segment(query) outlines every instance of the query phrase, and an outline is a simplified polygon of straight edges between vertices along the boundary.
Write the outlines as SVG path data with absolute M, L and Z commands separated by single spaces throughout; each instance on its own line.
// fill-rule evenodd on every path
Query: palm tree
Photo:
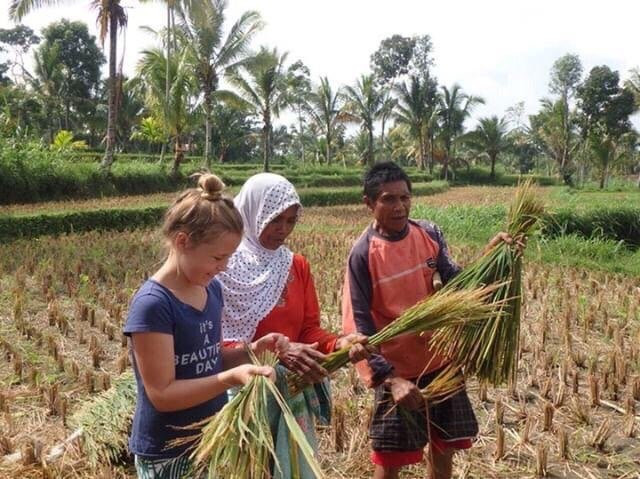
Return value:
M 158 0 L 166 4 L 166 31 L 164 43 L 165 43 L 166 57 L 167 58 L 165 76 L 165 101 L 164 103 L 165 107 L 169 104 L 170 86 L 170 77 L 169 66 L 171 62 L 171 47 L 172 42 L 176 51 L 177 47 L 175 40 L 175 34 L 173 43 L 171 38 L 172 31 L 175 31 L 175 19 L 174 10 L 179 4 L 180 0 Z M 164 158 L 166 143 L 163 142 L 161 147 L 160 160 L 161 163 Z M 156 0 L 139 0 L 143 3 L 148 3 L 151 1 L 158 1 Z
M 297 129 L 297 136 L 301 162 L 304 165 L 306 154 L 306 145 L 307 141 L 305 127 L 309 106 L 308 102 L 311 91 L 310 73 L 308 68 L 302 61 L 298 61 L 287 67 L 287 86 L 289 98 L 288 103 L 289 107 L 293 110 L 297 117 L 298 122 Z
M 204 161 L 206 166 L 210 166 L 212 116 L 215 103 L 215 93 L 218 88 L 220 78 L 227 70 L 237 68 L 246 57 L 249 43 L 263 25 L 258 13 L 254 11 L 245 12 L 231 27 L 225 38 L 223 32 L 227 0 L 201 0 L 189 2 L 175 8 L 179 21 L 180 33 L 184 38 L 184 44 L 189 52 L 189 60 L 203 97 L 202 102 L 205 120 L 205 136 Z
M 375 163 L 374 151 L 374 124 L 379 118 L 383 111 L 384 101 L 384 95 L 376 86 L 373 75 L 362 75 L 357 81 L 355 86 L 349 86 L 345 87 L 346 110 L 350 115 L 349 119 L 360 123 L 362 128 L 368 134 L 368 146 L 365 159 L 366 163 L 371 166 Z
M 236 68 L 228 71 L 227 78 L 229 82 L 237 91 L 237 98 L 239 105 L 253 114 L 261 117 L 263 125 L 262 131 L 263 149 L 263 165 L 264 171 L 269 171 L 269 165 L 273 153 L 272 142 L 272 117 L 277 117 L 282 109 L 286 107 L 287 103 L 286 77 L 283 71 L 287 53 L 280 54 L 275 47 L 271 50 L 265 47 L 261 47 L 260 51 L 253 57 L 247 59 Z
M 402 83 L 395 87 L 398 98 L 395 117 L 398 124 L 407 126 L 409 134 L 416 144 L 417 148 L 415 150 L 418 154 L 416 161 L 417 166 L 422 169 L 426 167 L 427 145 L 431 143 L 431 134 L 433 121 L 435 117 L 437 96 L 437 85 L 428 77 L 421 78 L 412 75 L 407 83 Z
M 476 153 L 484 155 L 490 159 L 491 171 L 490 175 L 491 179 L 495 179 L 495 166 L 498 155 L 508 149 L 510 143 L 508 137 L 508 123 L 504 118 L 500 119 L 495 116 L 480 119 L 477 128 L 463 137 L 464 142 Z
M 101 163 L 101 167 L 106 173 L 110 168 L 114 159 L 114 149 L 116 141 L 117 107 L 116 101 L 117 97 L 116 55 L 117 49 L 117 39 L 118 29 L 127 26 L 127 15 L 121 4 L 121 0 L 91 0 L 91 6 L 98 11 L 97 22 L 99 26 L 99 37 L 103 46 L 108 31 L 109 35 L 109 52 L 108 109 L 106 143 L 105 154 Z M 14 21 L 19 21 L 31 11 L 44 6 L 52 6 L 58 4 L 62 0 L 11 0 L 9 8 L 9 15 Z
M 607 130 L 605 125 L 598 123 L 593 128 L 588 137 L 588 143 L 593 153 L 593 157 L 600 172 L 600 178 L 599 185 L 600 189 L 604 189 L 608 179 L 610 171 L 614 166 L 622 160 L 633 155 L 638 135 L 633 132 L 628 132 L 620 135 L 616 135 Z
M 51 144 L 53 141 L 53 136 L 54 125 L 57 129 L 61 129 L 61 124 L 59 114 L 62 102 L 61 97 L 63 89 L 63 76 L 59 61 L 59 46 L 54 44 L 51 48 L 45 49 L 38 49 L 34 55 L 34 71 L 35 77 L 28 74 L 28 81 L 31 86 L 42 98 L 42 103 L 47 126 L 47 143 Z
M 572 184 L 572 177 L 575 168 L 573 158 L 580 144 L 579 140 L 575 131 L 575 122 L 571 122 L 569 130 L 570 134 L 566 137 L 566 131 L 564 119 L 564 113 L 565 109 L 561 100 L 554 101 L 545 98 L 541 102 L 541 108 L 537 114 L 530 117 L 531 130 L 532 135 L 535 140 L 557 164 L 559 173 L 566 185 Z
M 309 96 L 308 102 L 309 106 L 308 112 L 318 129 L 325 137 L 326 160 L 327 164 L 331 164 L 332 152 L 332 144 L 336 128 L 340 122 L 342 109 L 341 101 L 342 95 L 339 89 L 335 92 L 332 88 L 327 77 L 322 77 L 319 84 L 316 88 Z
M 385 128 L 388 120 L 393 117 L 398 101 L 391 95 L 392 91 L 392 88 L 388 86 L 381 86 L 382 90 L 383 100 L 380 115 L 380 123 L 381 127 L 380 140 L 380 150 L 382 155 L 385 156 L 386 139 L 385 134 L 386 130 Z
M 137 66 L 138 72 L 146 87 L 146 102 L 148 107 L 158 115 L 163 117 L 163 122 L 174 145 L 174 159 L 172 169 L 172 175 L 176 175 L 179 167 L 184 157 L 183 140 L 188 128 L 192 122 L 193 112 L 192 108 L 194 87 L 190 68 L 187 58 L 187 52 L 183 51 L 180 56 L 174 56 L 168 61 L 162 49 L 157 48 L 143 51 Z M 165 79 L 167 62 L 169 64 L 170 80 L 169 101 L 165 109 Z
M 464 122 L 470 115 L 472 108 L 478 104 L 485 104 L 482 98 L 464 93 L 459 85 L 455 84 L 450 89 L 442 85 L 442 94 L 440 98 L 440 104 L 439 113 L 441 124 L 441 136 L 444 144 L 445 152 L 442 175 L 446 181 L 448 178 L 448 169 L 455 140 L 459 136 L 464 132 Z

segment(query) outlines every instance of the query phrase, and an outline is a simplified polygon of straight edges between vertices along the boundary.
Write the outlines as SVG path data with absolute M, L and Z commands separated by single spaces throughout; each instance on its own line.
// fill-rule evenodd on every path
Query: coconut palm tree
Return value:
M 180 4 L 181 0 L 139 0 L 143 3 L 159 1 L 166 4 L 166 29 L 164 42 L 165 46 L 167 62 L 166 61 L 165 82 L 165 107 L 169 104 L 170 84 L 170 77 L 169 66 L 171 62 L 171 49 L 172 45 L 176 51 L 177 47 L 174 34 L 172 41 L 172 32 L 175 32 L 175 16 L 174 9 Z M 160 162 L 162 162 L 164 158 L 166 143 L 163 142 L 161 147 Z
M 508 149 L 510 145 L 508 133 L 508 122 L 503 118 L 499 119 L 495 116 L 489 117 L 481 118 L 476 129 L 466 134 L 462 138 L 466 145 L 477 154 L 484 155 L 489 159 L 491 167 L 490 178 L 495 179 L 495 166 L 498 155 Z
M 464 132 L 464 122 L 470 115 L 472 109 L 479 104 L 485 104 L 482 98 L 464 93 L 459 85 L 455 84 L 450 89 L 445 86 L 441 86 L 442 92 L 440 99 L 439 115 L 440 121 L 441 135 L 445 150 L 442 175 L 446 181 L 448 178 L 448 168 L 456 138 Z
M 570 136 L 566 136 L 566 127 L 564 119 L 564 106 L 561 100 L 553 101 L 549 99 L 541 99 L 541 109 L 537 114 L 530 116 L 531 132 L 534 139 L 545 151 L 549 157 L 553 159 L 557 165 L 560 176 L 567 185 L 572 183 L 572 176 L 575 170 L 574 156 L 580 146 L 580 142 L 575 127 L 575 121 L 570 122 Z
M 245 60 L 236 68 L 229 70 L 226 76 L 229 82 L 236 90 L 236 104 L 253 114 L 260 117 L 262 121 L 263 163 L 264 171 L 269 171 L 269 165 L 273 153 L 272 142 L 273 129 L 272 124 L 273 117 L 277 117 L 286 106 L 288 101 L 286 78 L 284 71 L 284 63 L 288 53 L 279 53 L 276 48 L 272 49 L 263 46 L 256 55 Z M 233 102 L 233 97 L 228 99 Z
M 38 49 L 34 55 L 34 76 L 27 74 L 28 82 L 35 92 L 40 96 L 43 107 L 44 118 L 46 119 L 47 131 L 47 141 L 49 144 L 53 142 L 53 133 L 54 129 L 61 129 L 61 123 L 59 113 L 62 103 L 62 95 L 64 82 L 60 63 L 59 62 L 59 46 L 54 44 L 50 49 Z
M 236 68 L 247 58 L 249 43 L 261 28 L 263 24 L 258 13 L 254 11 L 247 11 L 233 24 L 225 37 L 223 33 L 227 0 L 201 0 L 188 2 L 175 8 L 179 23 L 179 33 L 184 41 L 180 43 L 185 46 L 189 54 L 189 60 L 201 92 L 205 123 L 205 136 L 204 161 L 206 166 L 210 166 L 212 117 L 215 100 L 215 93 L 218 88 L 219 80 L 227 70 Z
M 193 82 L 190 66 L 187 59 L 187 52 L 183 51 L 180 55 L 174 55 L 168 62 L 163 49 L 156 48 L 143 51 L 137 66 L 138 73 L 146 87 L 146 95 L 145 102 L 150 110 L 161 117 L 170 137 L 173 141 L 174 151 L 174 159 L 171 173 L 175 176 L 184 157 L 183 139 L 193 121 L 194 113 L 192 106 L 195 88 Z M 165 79 L 167 62 L 169 65 L 170 80 L 169 101 L 165 109 Z
M 117 87 L 118 81 L 116 71 L 117 34 L 119 29 L 126 27 L 127 21 L 127 15 L 121 4 L 121 0 L 91 0 L 91 7 L 98 11 L 97 20 L 99 27 L 99 37 L 103 46 L 108 32 L 109 34 L 109 59 L 108 104 L 107 129 L 105 154 L 101 163 L 101 167 L 105 173 L 109 170 L 114 160 L 114 149 L 116 142 L 117 108 Z M 9 13 L 12 20 L 19 21 L 30 12 L 35 9 L 46 6 L 54 6 L 63 0 L 10 0 Z
M 349 120 L 360 123 L 361 127 L 367 134 L 368 145 L 365 157 L 365 161 L 369 166 L 373 165 L 375 161 L 374 142 L 374 124 L 379 118 L 383 111 L 384 103 L 384 95 L 376 85 L 375 80 L 373 75 L 362 75 L 357 81 L 355 85 L 345 87 L 345 98 L 346 102 L 345 109 L 349 114 Z
M 340 89 L 334 91 L 331 86 L 327 77 L 321 77 L 319 85 L 310 93 L 308 101 L 308 113 L 320 132 L 325 136 L 325 154 L 327 164 L 331 164 L 332 152 L 332 143 L 335 135 L 335 131 L 341 120 L 342 106 L 342 94 Z
M 416 144 L 415 150 L 418 154 L 416 162 L 419 168 L 424 169 L 426 165 L 427 153 L 427 146 L 430 142 L 434 115 L 437 110 L 437 85 L 428 77 L 423 78 L 411 75 L 407 83 L 402 83 L 396 86 L 395 90 L 398 97 L 398 104 L 396 108 L 395 118 L 398 124 L 407 126 L 409 134 Z

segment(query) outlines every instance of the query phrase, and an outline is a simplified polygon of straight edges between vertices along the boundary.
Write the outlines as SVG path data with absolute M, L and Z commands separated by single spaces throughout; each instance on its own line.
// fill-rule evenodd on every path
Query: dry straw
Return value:
M 197 469 L 205 473 L 208 478 L 222 477 L 232 479 L 259 479 L 272 477 L 272 468 L 280 469 L 270 426 L 268 409 L 271 396 L 280 409 L 289 431 L 291 466 L 295 478 L 300 452 L 316 476 L 320 478 L 324 477 L 321 469 L 316 460 L 312 449 L 285 400 L 273 381 L 263 376 L 255 376 L 214 416 L 194 426 L 199 427 L 203 426 L 196 447 L 190 455 Z M 270 354 L 263 357 L 261 362 L 250 352 L 250 357 L 255 364 L 262 362 L 271 365 L 275 364 L 277 358 Z
M 456 363 L 464 365 L 466 375 L 476 375 L 480 380 L 486 380 L 496 385 L 513 380 L 517 369 L 521 308 L 522 258 L 516 242 L 522 242 L 532 235 L 544 211 L 542 203 L 538 200 L 530 181 L 522 184 L 518 189 L 508 213 L 505 230 L 515 240 L 513 244 L 501 242 L 464 269 L 446 285 L 443 291 L 460 289 L 466 290 L 495 284 L 491 299 L 493 303 L 500 306 L 493 315 L 488 315 L 484 321 L 461 324 L 452 324 L 435 331 L 431 339 L 431 344 L 435 351 L 449 357 Z
M 500 314 L 501 304 L 489 301 L 494 291 L 495 286 L 461 290 L 444 289 L 411 307 L 399 317 L 377 333 L 369 337 L 369 344 L 375 347 L 402 335 L 415 334 L 436 330 L 444 326 L 459 325 L 482 321 Z M 349 363 L 349 348 L 344 348 L 329 355 L 322 365 L 330 374 Z M 291 372 L 288 379 L 291 390 L 294 394 L 302 390 L 305 385 L 305 379 Z M 450 385 L 452 374 L 446 383 Z

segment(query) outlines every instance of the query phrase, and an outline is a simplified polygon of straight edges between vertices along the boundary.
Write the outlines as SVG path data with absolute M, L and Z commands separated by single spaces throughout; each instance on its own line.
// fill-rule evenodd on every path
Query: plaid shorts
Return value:
M 196 475 L 193 469 L 193 465 L 186 454 L 185 455 L 170 459 L 150 459 L 135 455 L 135 466 L 138 479 L 194 479 L 204 477 L 202 474 Z
M 375 388 L 375 402 L 369 431 L 373 451 L 413 451 L 422 450 L 429 441 L 429 429 L 427 425 L 427 416 L 424 408 L 413 411 L 395 405 L 389 387 L 383 384 Z M 439 440 L 450 442 L 474 438 L 478 433 L 478 425 L 469 399 L 464 389 L 444 401 L 428 407 L 432 431 L 436 432 Z M 423 376 L 418 383 L 418 387 L 424 388 L 439 374 L 439 370 Z

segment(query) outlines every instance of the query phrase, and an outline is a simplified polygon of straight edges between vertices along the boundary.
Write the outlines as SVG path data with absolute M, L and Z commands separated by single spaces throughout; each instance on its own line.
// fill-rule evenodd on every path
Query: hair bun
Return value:
M 198 182 L 198 186 L 202 191 L 201 196 L 205 199 L 212 201 L 218 200 L 222 197 L 222 193 L 225 187 L 225 185 L 221 179 L 217 176 L 213 174 L 209 173 L 205 173 L 199 176 Z

